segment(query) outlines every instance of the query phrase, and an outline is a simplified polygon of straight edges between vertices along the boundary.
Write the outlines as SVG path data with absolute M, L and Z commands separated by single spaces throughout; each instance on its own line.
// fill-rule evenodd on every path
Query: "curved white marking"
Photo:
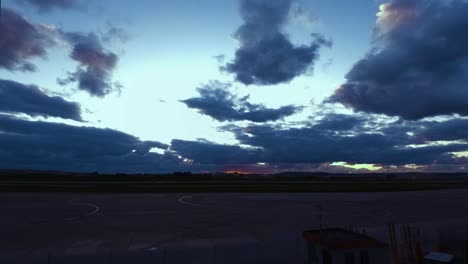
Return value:
M 94 210 L 91 212 L 86 215 L 89 216 L 90 216 L 95 214 L 99 212 L 100 211 L 100 207 L 99 206 L 92 204 L 88 203 L 85 205 L 91 206 L 89 207 L 94 207 Z
M 179 198 L 178 201 L 179 203 L 184 204 L 190 205 L 193 206 L 201 206 L 203 205 L 196 204 L 189 202 L 185 201 L 186 199 L 190 199 L 194 197 L 191 196 L 183 196 Z
M 86 214 L 85 216 L 91 216 L 97 213 L 101 210 L 99 206 L 89 203 L 79 203 L 71 202 L 71 204 L 78 205 L 85 205 L 91 207 L 95 208 L 94 209 L 93 211 Z
M 234 209 L 233 207 L 229 207 L 217 205 L 206 204 L 200 203 L 202 204 L 198 204 L 186 201 L 186 199 L 191 199 L 194 197 L 192 196 L 181 196 L 178 200 L 179 203 L 193 206 L 202 207 L 218 208 L 233 209 Z

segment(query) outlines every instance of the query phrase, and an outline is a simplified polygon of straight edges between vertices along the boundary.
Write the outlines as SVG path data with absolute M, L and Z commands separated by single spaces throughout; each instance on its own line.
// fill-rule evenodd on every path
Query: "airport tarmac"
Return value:
M 25 252 L 56 252 L 74 254 L 84 254 L 112 250 L 116 252 L 138 250 L 156 250 L 161 247 L 189 241 L 193 244 L 210 242 L 217 243 L 242 243 L 252 241 L 268 241 L 281 236 L 300 237 L 303 230 L 316 229 L 320 225 L 333 227 L 350 226 L 363 227 L 383 226 L 389 223 L 425 223 L 464 219 L 468 219 L 468 189 L 435 191 L 376 193 L 337 193 L 267 194 L 243 193 L 177 194 L 71 194 L 5 193 L 0 194 L 0 252 L 18 253 Z

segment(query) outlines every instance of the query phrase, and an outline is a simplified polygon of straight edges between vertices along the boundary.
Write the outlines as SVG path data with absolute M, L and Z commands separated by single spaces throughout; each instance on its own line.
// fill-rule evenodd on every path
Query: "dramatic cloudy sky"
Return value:
M 250 172 L 312 171 L 345 172 L 376 171 L 468 171 L 468 2 L 461 0 L 229 0 L 172 1 L 148 0 L 2 0 L 0 23 L 0 169 L 32 169 L 114 173 L 119 172 L 147 172 L 152 173 L 180 171 L 207 172 L 229 171 Z

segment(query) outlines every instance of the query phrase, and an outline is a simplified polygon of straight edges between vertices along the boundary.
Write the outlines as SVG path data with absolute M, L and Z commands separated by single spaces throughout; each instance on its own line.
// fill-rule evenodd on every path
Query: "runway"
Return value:
M 298 237 L 304 230 L 317 228 L 321 218 L 323 225 L 333 227 L 337 226 L 380 227 L 390 223 L 424 223 L 468 219 L 468 189 L 416 192 L 388 193 L 332 193 L 286 194 L 229 193 L 199 194 L 50 194 L 4 193 L 0 194 L 0 248 L 1 252 L 80 252 L 98 252 L 104 250 L 122 251 L 143 249 L 148 250 L 186 241 L 207 241 L 244 240 L 267 241 L 281 236 Z

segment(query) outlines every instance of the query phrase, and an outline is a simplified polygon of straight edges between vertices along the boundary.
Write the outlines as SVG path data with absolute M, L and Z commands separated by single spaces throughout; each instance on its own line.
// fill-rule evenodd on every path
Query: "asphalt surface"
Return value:
M 18 253 L 27 252 L 55 252 L 75 254 L 98 252 L 111 249 L 115 252 L 144 249 L 149 251 L 183 241 L 212 241 L 213 243 L 231 241 L 266 241 L 282 236 L 299 237 L 304 230 L 318 228 L 320 221 L 326 226 L 382 227 L 389 223 L 419 223 L 447 221 L 455 219 L 468 219 L 468 189 L 454 190 L 390 193 L 346 193 L 282 194 L 231 193 L 189 194 L 54 194 L 0 193 L 0 252 Z

